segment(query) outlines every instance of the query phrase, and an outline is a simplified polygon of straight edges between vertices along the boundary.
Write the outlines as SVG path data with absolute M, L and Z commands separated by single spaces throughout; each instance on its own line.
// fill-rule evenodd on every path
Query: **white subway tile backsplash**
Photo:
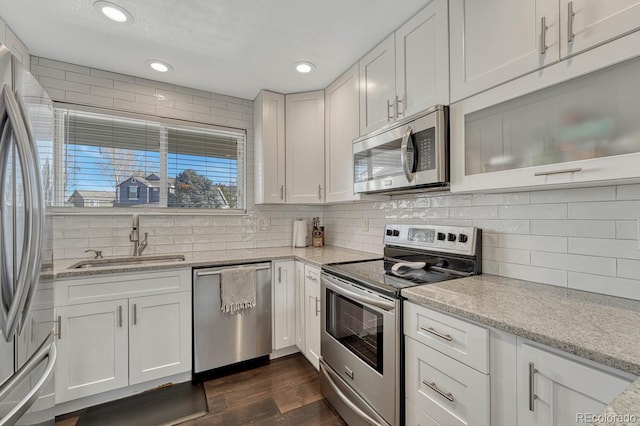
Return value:
M 567 204 L 542 204 L 540 205 L 510 205 L 498 206 L 498 218 L 505 219 L 567 219 Z
M 481 219 L 479 220 L 473 219 L 473 226 L 480 228 L 489 232 L 500 233 L 527 234 L 529 233 L 529 220 L 489 220 Z
M 576 272 L 568 272 L 569 281 L 568 284 L 569 288 L 605 294 L 621 297 L 635 299 L 640 299 L 640 284 L 637 280 L 633 280 L 621 278 L 615 278 Z
M 499 275 L 512 278 L 538 282 L 558 286 L 567 287 L 567 270 L 552 269 L 526 265 L 521 265 L 506 263 L 499 263 Z
M 607 239 L 585 238 L 569 237 L 568 252 L 576 254 L 583 254 L 597 256 L 628 259 L 640 259 L 640 250 L 638 250 L 638 242 L 633 240 L 621 240 Z
M 453 207 L 449 209 L 451 218 L 464 219 L 498 219 L 498 206 L 469 206 L 467 207 Z
M 86 84 L 91 86 L 95 86 L 107 88 L 114 88 L 114 80 L 110 79 L 78 73 L 70 71 L 67 71 L 65 76 L 67 81 L 81 83 Z
M 533 251 L 531 254 L 531 265 L 549 268 L 588 273 L 592 274 L 612 276 L 616 276 L 616 260 L 611 258 L 588 256 L 559 253 L 543 252 Z
M 546 236 L 525 235 L 509 234 L 501 234 L 499 240 L 500 247 L 508 248 L 525 249 L 540 251 L 554 252 L 563 253 L 567 252 L 567 238 L 562 237 Z
M 43 87 L 48 88 L 52 88 L 67 91 L 71 91 L 81 93 L 90 94 L 90 86 L 87 84 L 78 83 L 70 81 L 61 80 L 53 78 L 42 76 L 38 76 L 38 80 Z
M 85 104 L 108 108 L 114 108 L 114 99 L 109 97 L 105 97 L 92 95 L 88 94 L 71 91 L 66 91 L 65 100 L 72 103 Z
M 565 236 L 587 237 L 600 238 L 616 238 L 616 222 L 603 220 L 531 220 L 531 234 L 540 235 Z
M 639 220 L 633 220 L 629 221 L 615 221 L 616 229 L 615 238 L 620 239 L 625 239 L 638 240 L 638 228 L 640 225 Z
M 114 102 L 118 99 L 127 101 L 132 102 L 135 100 L 135 94 L 133 93 L 115 89 L 102 87 L 92 86 L 90 89 L 90 94 L 93 95 L 105 97 L 110 97 L 114 98 Z
M 531 263 L 531 252 L 528 250 L 493 247 L 488 246 L 483 248 L 483 259 L 516 264 L 523 264 L 527 265 Z
M 134 102 L 129 101 L 121 99 L 114 99 L 114 108 L 125 111 L 129 111 L 147 114 L 155 114 L 155 106 L 153 105 L 145 104 Z
M 640 201 L 613 201 L 611 202 L 594 202 L 569 204 L 569 219 L 636 219 L 640 217 Z
M 69 71 L 90 75 L 90 68 L 64 62 L 56 61 L 40 57 L 38 60 L 38 64 L 45 67 L 58 69 L 60 70 Z
M 529 204 L 530 200 L 530 195 L 527 191 L 526 193 L 514 193 L 492 194 L 473 194 L 472 199 L 472 205 L 506 205 L 525 204 Z
M 611 186 L 609 187 L 594 187 L 584 188 L 566 189 L 539 191 L 535 191 L 531 193 L 531 203 L 561 203 L 591 201 L 597 201 L 616 200 L 616 187 Z
M 622 259 L 617 259 L 617 277 L 640 280 L 640 261 L 636 260 Z

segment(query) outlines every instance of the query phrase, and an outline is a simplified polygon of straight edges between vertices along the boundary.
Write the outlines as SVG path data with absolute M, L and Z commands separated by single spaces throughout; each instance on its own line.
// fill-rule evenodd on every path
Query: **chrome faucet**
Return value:
M 135 213 L 133 216 L 132 226 L 132 230 L 129 236 L 130 241 L 134 243 L 133 256 L 141 256 L 143 252 L 146 248 L 148 244 L 147 242 L 148 236 L 147 232 L 144 233 L 144 239 L 141 243 L 140 238 L 139 214 Z
M 86 252 L 84 253 L 88 253 L 90 252 L 94 253 L 94 259 L 103 259 L 102 252 L 103 251 L 99 250 L 88 249 L 84 251 Z

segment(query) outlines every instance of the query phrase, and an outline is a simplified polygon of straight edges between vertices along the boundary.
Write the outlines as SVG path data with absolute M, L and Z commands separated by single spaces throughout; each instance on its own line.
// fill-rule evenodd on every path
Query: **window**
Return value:
M 140 188 L 137 186 L 129 186 L 128 189 L 128 198 L 131 200 L 138 200 L 138 199 L 140 195 Z
M 245 133 L 237 130 L 159 119 L 149 120 L 137 115 L 119 115 L 94 109 L 78 110 L 56 106 L 56 147 L 58 172 L 63 178 L 58 182 L 55 205 L 83 207 L 156 207 L 243 210 L 245 206 L 244 194 L 245 172 Z M 91 198 L 97 202 L 77 202 Z

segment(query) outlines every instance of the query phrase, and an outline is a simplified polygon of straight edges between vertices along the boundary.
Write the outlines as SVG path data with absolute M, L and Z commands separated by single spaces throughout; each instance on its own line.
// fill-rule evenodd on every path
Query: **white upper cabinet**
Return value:
M 324 90 L 288 95 L 286 97 L 286 172 L 285 198 L 287 203 L 302 204 L 315 204 L 324 202 Z
M 395 33 L 396 71 L 396 105 L 398 117 L 406 117 L 437 104 L 447 105 L 449 101 L 449 53 L 448 30 L 448 0 L 433 0 L 430 4 L 412 18 Z
M 449 68 L 448 13 L 447 0 L 432 0 L 428 5 L 359 61 L 360 85 L 360 134 L 364 135 L 388 123 L 405 117 L 437 104 L 449 104 Z
M 395 34 L 391 35 L 372 50 L 359 61 L 360 85 L 360 134 L 366 134 L 386 124 L 395 118 L 395 109 L 394 105 L 395 99 Z
M 451 0 L 449 22 L 451 49 L 450 57 L 451 75 L 451 102 L 455 102 L 559 60 L 559 51 L 558 40 L 559 30 L 558 5 L 557 0 L 486 0 L 481 2 L 472 0 Z
M 285 203 L 285 97 L 281 94 L 266 91 L 262 91 L 254 101 L 254 129 L 255 135 L 254 142 L 255 150 L 254 154 L 255 204 L 261 204 L 265 203 L 276 204 Z
M 327 88 L 325 92 L 325 183 L 326 189 L 325 198 L 326 202 L 333 202 L 350 201 L 355 199 L 354 191 L 353 164 L 353 140 L 359 136 L 359 95 L 358 64 L 356 64 Z
M 634 0 L 599 1 L 577 0 L 572 1 L 560 0 L 560 10 L 561 22 L 565 27 L 560 33 L 562 57 L 569 56 L 606 42 L 610 41 L 627 33 L 635 31 L 640 28 L 640 1 Z

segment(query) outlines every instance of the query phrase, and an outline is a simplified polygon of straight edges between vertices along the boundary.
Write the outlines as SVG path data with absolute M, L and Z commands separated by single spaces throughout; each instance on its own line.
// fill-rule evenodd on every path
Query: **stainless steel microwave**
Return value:
M 448 107 L 438 105 L 354 140 L 353 144 L 354 166 L 354 193 L 375 193 L 423 188 L 441 189 L 448 185 L 449 177 Z

